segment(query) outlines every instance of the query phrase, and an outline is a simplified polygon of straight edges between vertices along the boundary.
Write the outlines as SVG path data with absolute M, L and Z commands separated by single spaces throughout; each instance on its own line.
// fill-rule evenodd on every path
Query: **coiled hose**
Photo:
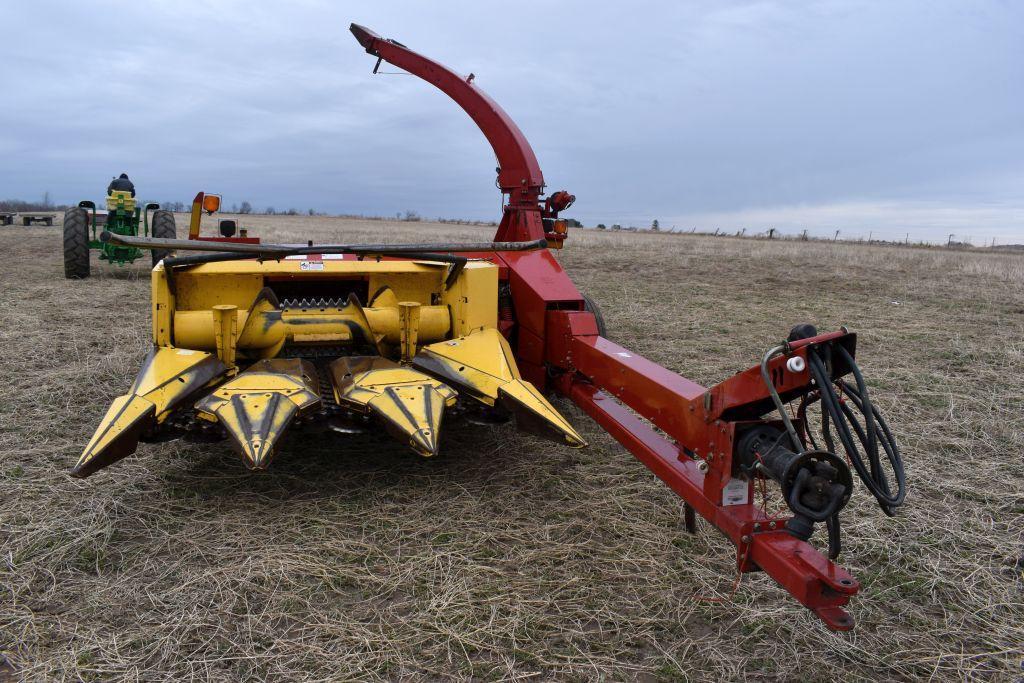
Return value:
M 835 349 L 851 370 L 856 387 L 840 379 L 832 383 L 827 365 L 829 357 L 822 358 L 822 349 L 809 347 L 807 351 L 808 368 L 819 390 L 804 396 L 798 408 L 798 418 L 806 425 L 806 411 L 809 406 L 820 400 L 822 407 L 821 431 L 828 451 L 835 452 L 833 426 L 847 456 L 861 480 L 878 502 L 882 510 L 889 516 L 894 516 L 896 509 L 905 501 L 906 489 L 904 465 L 896 442 L 884 418 L 870 400 L 868 390 L 862 374 L 850 353 L 842 345 L 835 345 L 824 350 Z M 884 451 L 896 483 L 895 493 L 892 488 L 883 466 L 879 447 Z M 818 447 L 810 430 L 805 430 L 813 448 Z M 836 391 L 836 386 L 851 400 L 846 402 Z

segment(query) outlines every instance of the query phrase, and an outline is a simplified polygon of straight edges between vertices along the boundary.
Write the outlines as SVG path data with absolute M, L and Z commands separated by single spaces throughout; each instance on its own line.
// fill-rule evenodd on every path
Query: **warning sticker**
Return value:
M 731 478 L 723 488 L 723 496 L 722 505 L 726 506 L 743 505 L 749 503 L 749 489 L 748 482 L 741 479 Z
M 307 271 L 320 271 L 324 270 L 324 263 L 321 261 L 304 261 L 300 263 L 300 270 Z

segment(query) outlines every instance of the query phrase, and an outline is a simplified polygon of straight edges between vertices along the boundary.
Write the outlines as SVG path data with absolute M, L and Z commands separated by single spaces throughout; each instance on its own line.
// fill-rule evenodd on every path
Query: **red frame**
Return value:
M 685 503 L 726 535 L 736 546 L 739 571 L 763 570 L 833 630 L 852 629 L 853 619 L 843 608 L 860 586 L 847 571 L 783 529 L 788 517 L 767 517 L 754 501 L 753 481 L 747 483 L 747 504 L 725 505 L 722 497 L 732 476 L 735 430 L 773 409 L 758 365 L 754 366 L 709 389 L 680 376 L 598 335 L 595 317 L 584 309 L 583 297 L 548 250 L 475 254 L 501 265 L 501 278 L 511 288 L 516 324 L 502 326 L 513 345 L 523 376 L 539 387 L 555 391 L 571 399 L 683 499 Z M 473 83 L 444 66 L 354 23 L 351 30 L 367 52 L 431 83 L 456 101 L 483 131 L 499 162 L 498 184 L 507 201 L 494 241 L 533 240 L 545 237 L 544 220 L 558 215 L 541 201 L 544 183 L 537 159 L 526 138 L 504 110 Z M 785 354 L 770 360 L 768 367 L 777 391 L 789 400 L 811 391 L 809 372 L 784 369 L 789 356 L 806 356 L 808 346 L 842 343 L 853 352 L 856 337 L 844 330 L 793 343 Z

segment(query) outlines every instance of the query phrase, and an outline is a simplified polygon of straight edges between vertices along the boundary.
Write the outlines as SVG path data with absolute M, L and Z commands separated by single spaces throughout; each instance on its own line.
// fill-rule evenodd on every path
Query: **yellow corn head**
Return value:
M 296 255 L 270 260 L 213 261 L 175 270 L 161 262 L 152 272 L 152 349 L 129 392 L 115 399 L 72 472 L 82 478 L 136 451 L 139 440 L 169 430 L 224 430 L 250 469 L 266 469 L 287 429 L 296 421 L 325 421 L 342 432 L 346 425 L 374 421 L 422 457 L 438 453 L 443 416 L 454 408 L 514 416 L 520 428 L 578 447 L 586 443 L 533 385 L 522 379 L 507 341 L 498 330 L 498 266 L 484 260 L 463 262 L 458 269 L 424 255 L 422 260 L 365 259 L 353 254 Z

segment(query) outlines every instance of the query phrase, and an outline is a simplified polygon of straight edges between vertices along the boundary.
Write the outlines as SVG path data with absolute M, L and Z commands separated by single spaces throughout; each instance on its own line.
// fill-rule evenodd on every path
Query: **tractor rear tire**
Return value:
M 89 223 L 89 214 L 84 208 L 75 207 L 67 210 L 64 217 L 63 228 L 63 243 L 65 278 L 70 279 L 84 279 L 90 276 Z
M 607 338 L 607 330 L 604 318 L 600 308 L 593 299 L 586 294 L 582 294 L 585 303 L 584 310 L 593 313 L 597 326 L 599 335 L 603 337 Z
M 175 239 L 177 235 L 174 215 L 170 211 L 162 210 L 158 210 L 154 212 L 151 228 L 151 236 L 155 238 L 160 238 Z M 156 249 L 152 251 L 152 259 L 154 267 L 163 259 L 171 254 L 171 250 L 160 249 Z

